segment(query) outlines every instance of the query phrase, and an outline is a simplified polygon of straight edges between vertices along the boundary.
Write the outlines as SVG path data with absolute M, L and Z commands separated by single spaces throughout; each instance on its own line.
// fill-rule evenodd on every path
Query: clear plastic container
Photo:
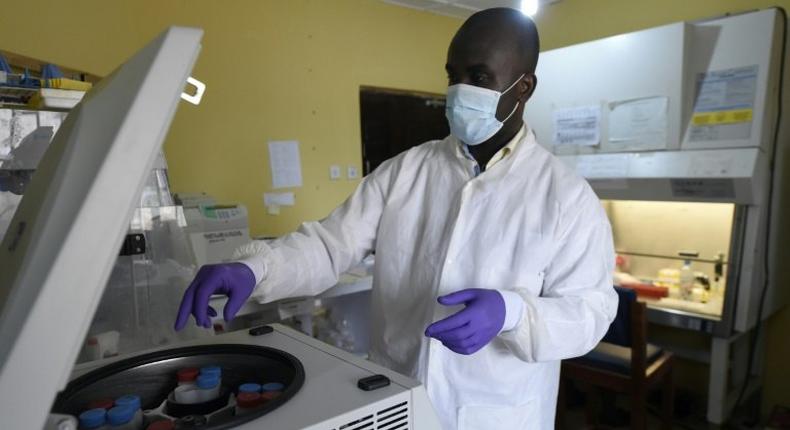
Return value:
M 691 268 L 691 261 L 686 259 L 683 266 L 680 271 L 680 275 L 679 279 L 680 281 L 680 298 L 684 300 L 693 300 L 693 294 L 692 292 L 694 287 L 695 277 L 693 270 Z

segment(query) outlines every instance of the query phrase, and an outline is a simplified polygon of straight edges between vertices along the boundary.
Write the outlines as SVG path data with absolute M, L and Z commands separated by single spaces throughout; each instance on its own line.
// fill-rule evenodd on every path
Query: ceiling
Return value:
M 494 7 L 503 7 L 520 8 L 521 0 L 381 0 L 387 3 L 453 17 L 465 19 L 474 13 L 481 10 Z M 561 0 L 540 0 L 541 6 L 557 2 Z

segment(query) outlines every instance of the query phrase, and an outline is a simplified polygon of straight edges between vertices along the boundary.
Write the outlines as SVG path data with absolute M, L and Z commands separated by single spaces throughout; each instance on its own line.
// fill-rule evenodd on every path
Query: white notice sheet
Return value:
M 269 141 L 268 145 L 272 178 L 272 185 L 274 189 L 283 188 L 302 187 L 302 182 L 301 167 L 298 141 Z
M 609 124 L 609 142 L 627 144 L 631 147 L 649 149 L 665 148 L 667 140 L 667 121 L 668 97 L 661 96 L 633 99 L 610 103 Z
M 294 193 L 290 192 L 285 193 L 264 193 L 264 205 L 268 207 L 271 206 L 295 206 L 295 198 Z
M 600 106 L 584 106 L 578 107 L 557 109 L 553 111 L 553 141 L 554 145 L 594 146 L 599 144 L 600 140 L 600 122 L 601 110 Z

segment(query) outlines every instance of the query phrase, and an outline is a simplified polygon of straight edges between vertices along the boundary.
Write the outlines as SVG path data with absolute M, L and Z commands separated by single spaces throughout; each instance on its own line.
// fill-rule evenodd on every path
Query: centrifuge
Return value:
M 200 49 L 201 29 L 171 27 L 96 86 L 70 114 L 60 128 L 28 186 L 0 247 L 0 427 L 11 429 L 77 429 L 79 415 L 83 415 L 82 428 L 96 424 L 88 411 L 112 407 L 105 415 L 115 420 L 131 410 L 136 418 L 127 425 L 143 429 L 156 422 L 164 422 L 163 428 L 363 430 L 439 429 L 439 424 L 420 383 L 280 325 L 268 325 L 73 366 L 127 231 L 134 208 L 181 99 L 198 105 L 206 86 L 189 76 Z M 187 83 L 195 89 L 184 92 Z M 249 392 L 243 386 L 259 387 Z

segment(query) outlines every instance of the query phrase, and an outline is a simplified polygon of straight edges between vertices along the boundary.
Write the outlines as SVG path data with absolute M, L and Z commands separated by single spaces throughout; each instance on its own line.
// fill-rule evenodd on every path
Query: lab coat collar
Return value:
M 533 130 L 525 122 L 520 130 L 514 139 L 521 139 L 516 143 L 512 141 L 505 145 L 512 147 L 512 152 L 494 165 L 491 169 L 476 177 L 473 174 L 471 179 L 483 177 L 493 179 L 508 175 L 514 165 L 519 163 L 537 144 Z M 447 155 L 454 156 L 466 173 L 471 172 L 476 162 L 468 157 L 466 146 L 455 137 L 451 135 L 446 138 L 446 143 L 445 147 L 452 153 Z

